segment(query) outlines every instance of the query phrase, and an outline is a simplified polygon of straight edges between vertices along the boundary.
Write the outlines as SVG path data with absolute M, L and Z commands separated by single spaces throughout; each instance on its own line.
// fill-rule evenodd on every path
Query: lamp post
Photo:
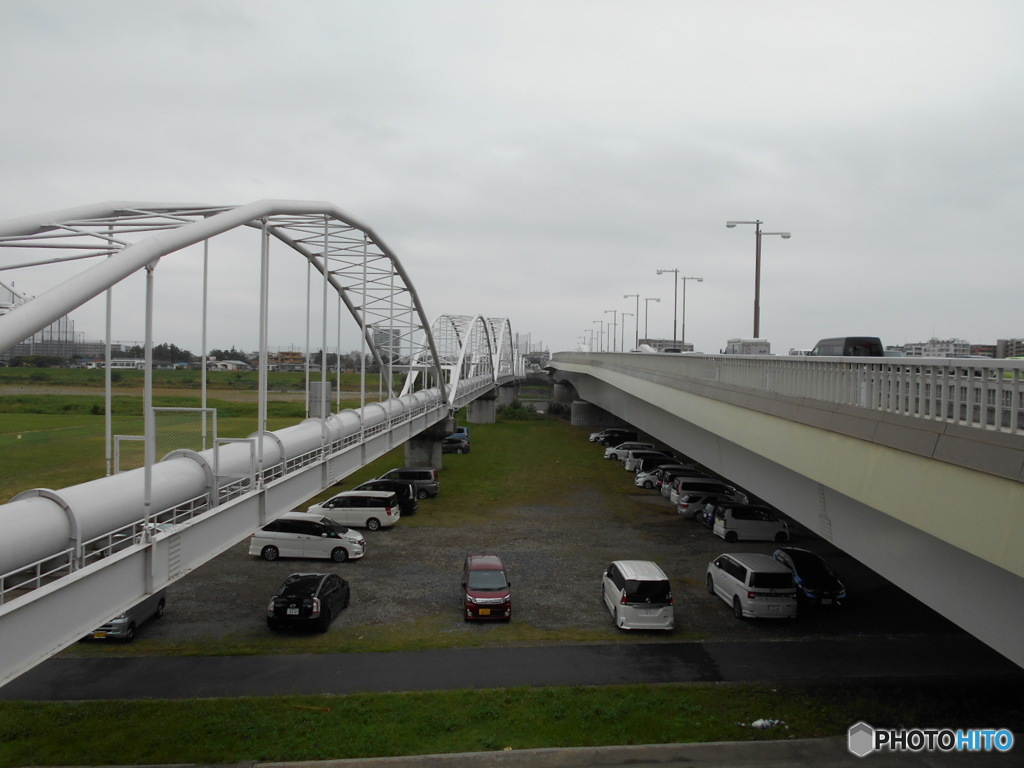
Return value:
M 703 282 L 703 277 L 682 277 L 681 280 L 683 284 L 682 318 L 681 345 L 682 350 L 685 351 L 685 335 L 686 313 L 686 281 L 692 280 L 698 282 Z
M 754 338 L 760 338 L 760 282 L 761 260 L 761 239 L 763 235 L 777 235 L 788 240 L 791 236 L 791 232 L 762 232 L 760 226 L 763 222 L 759 220 L 753 221 L 726 221 L 726 227 L 733 228 L 738 224 L 753 224 L 756 228 L 755 271 L 754 321 L 753 332 Z
M 589 334 L 590 336 L 588 349 L 592 352 L 594 351 L 594 329 L 585 329 L 583 334 Z
M 604 343 L 604 320 L 596 320 L 592 322 L 595 324 L 600 324 L 599 333 L 599 338 L 598 351 L 603 351 Z
M 678 295 L 678 269 L 658 269 L 656 274 L 660 275 L 664 273 L 672 273 L 674 276 L 674 300 L 673 323 L 673 344 L 674 346 L 677 339 L 677 317 Z
M 613 319 L 610 326 L 609 336 L 611 341 L 612 351 L 616 351 L 616 345 L 615 332 L 617 324 L 618 310 L 606 310 L 604 314 L 613 313 Z
M 622 329 L 620 332 L 620 347 L 623 352 L 625 351 L 624 338 L 625 318 L 629 316 L 635 317 L 634 313 L 629 313 L 623 312 L 621 325 Z
M 649 340 L 648 322 L 649 316 L 649 302 L 654 301 L 660 303 L 660 298 L 655 298 L 645 298 L 645 339 Z
M 639 309 L 640 295 L 639 294 L 628 294 L 624 295 L 624 298 L 636 298 L 637 302 L 636 313 L 634 316 L 636 318 L 635 337 L 634 348 L 638 348 L 639 344 L 638 322 L 639 316 Z

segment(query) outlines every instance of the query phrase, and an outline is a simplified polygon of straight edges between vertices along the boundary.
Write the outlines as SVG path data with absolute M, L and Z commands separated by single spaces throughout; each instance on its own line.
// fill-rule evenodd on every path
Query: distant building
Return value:
M 971 356 L 971 344 L 967 341 L 960 339 L 939 340 L 935 337 L 926 342 L 905 343 L 902 348 L 907 357 L 952 358 L 964 358 Z
M 1014 339 L 998 339 L 996 346 L 996 358 L 1007 358 L 1024 357 L 1024 339 L 1016 338 Z

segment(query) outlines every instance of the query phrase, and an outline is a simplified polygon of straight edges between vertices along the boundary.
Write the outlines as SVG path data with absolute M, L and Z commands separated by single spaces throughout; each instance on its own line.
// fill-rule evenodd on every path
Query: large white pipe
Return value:
M 0 574 L 10 573 L 55 556 L 74 545 L 100 537 L 142 520 L 144 516 L 145 482 L 144 470 L 139 468 L 57 490 L 35 489 L 19 494 L 10 502 L 0 506 Z M 174 452 L 152 466 L 152 512 L 157 513 L 183 504 L 211 492 L 215 470 L 222 485 L 250 475 L 253 469 L 251 444 L 245 442 L 232 442 L 219 447 L 215 460 L 214 448 L 199 453 Z M 345 410 L 326 419 L 328 443 L 358 434 L 360 429 L 386 425 L 388 420 L 442 400 L 437 389 L 417 392 L 389 402 L 367 404 L 362 419 L 356 410 Z M 298 424 L 264 435 L 264 469 L 323 447 L 324 424 L 318 419 L 307 419 Z

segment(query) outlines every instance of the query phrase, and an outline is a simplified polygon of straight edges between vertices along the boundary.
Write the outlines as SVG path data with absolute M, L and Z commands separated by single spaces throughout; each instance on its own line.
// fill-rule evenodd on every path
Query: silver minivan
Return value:
M 148 595 L 130 608 L 99 627 L 89 635 L 89 639 L 131 641 L 135 638 L 138 627 L 151 618 L 160 619 L 164 614 L 166 599 L 166 590 L 161 589 L 157 592 Z
M 674 601 L 669 580 L 658 565 L 651 561 L 622 560 L 612 562 L 606 569 L 602 578 L 602 588 L 603 600 L 619 629 L 647 629 L 672 630 L 674 626 Z
M 790 537 L 787 524 L 776 517 L 772 509 L 762 505 L 738 503 L 721 503 L 715 506 L 713 532 L 730 543 L 739 540 L 758 540 L 780 542 L 787 542 Z

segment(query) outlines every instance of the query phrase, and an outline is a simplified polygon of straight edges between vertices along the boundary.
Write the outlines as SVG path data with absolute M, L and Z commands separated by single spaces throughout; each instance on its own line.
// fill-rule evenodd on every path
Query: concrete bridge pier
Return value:
M 405 444 L 405 466 L 412 467 L 432 467 L 440 470 L 443 466 L 442 440 L 454 432 L 456 424 L 454 416 L 450 416 L 408 440 Z
M 626 426 L 626 421 L 593 404 L 583 400 L 576 400 L 571 403 L 570 423 L 575 426 L 608 428 Z

